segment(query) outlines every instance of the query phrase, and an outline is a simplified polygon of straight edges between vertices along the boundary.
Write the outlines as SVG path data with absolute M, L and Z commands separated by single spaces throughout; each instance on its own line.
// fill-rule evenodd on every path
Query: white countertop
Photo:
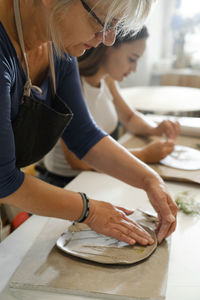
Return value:
M 124 88 L 120 90 L 121 93 L 124 99 L 131 108 L 139 110 L 143 112 L 153 112 L 159 114 L 170 114 L 181 115 L 186 115 L 190 112 L 200 111 L 200 89 L 194 88 L 183 87 L 169 86 L 150 86 L 146 87 L 136 87 Z
M 190 216 L 178 213 L 178 225 L 176 231 L 172 237 L 171 253 L 169 261 L 169 268 L 166 300 L 200 300 L 200 278 L 199 274 L 200 266 L 199 252 L 200 246 L 200 217 Z M 8 287 L 4 289 L 12 275 L 23 260 L 24 257 L 33 244 L 36 238 L 49 218 L 37 216 L 33 216 L 16 230 L 5 240 L 0 245 L 0 299 L 3 300 L 27 300 L 39 299 L 42 300 L 49 300 L 53 299 L 60 300 L 64 299 L 81 300 L 86 298 L 79 296 L 65 295 L 27 290 L 10 290 Z M 144 192 L 138 189 L 134 189 L 130 186 L 113 178 L 106 175 L 93 172 L 83 172 L 67 186 L 68 189 L 76 191 L 83 191 L 87 193 L 89 197 L 92 197 L 98 200 L 106 200 L 119 205 L 123 205 L 130 208 L 135 208 L 140 206 L 140 196 L 144 197 Z M 199 194 L 199 185 L 176 183 L 166 183 L 171 194 L 174 195 L 179 191 L 192 190 L 194 194 Z M 151 210 L 151 206 L 148 202 L 140 208 Z M 132 200 L 128 199 L 129 194 Z
M 180 133 L 182 136 L 193 137 L 200 137 L 200 119 L 196 117 L 181 117 L 166 115 L 147 114 L 145 116 L 147 119 L 152 121 L 158 124 L 165 120 L 178 121 L 180 125 L 180 129 L 181 129 Z

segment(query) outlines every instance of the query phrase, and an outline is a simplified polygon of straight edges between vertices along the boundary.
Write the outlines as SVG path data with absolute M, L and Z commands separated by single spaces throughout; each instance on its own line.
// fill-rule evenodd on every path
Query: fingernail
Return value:
M 149 240 L 145 239 L 143 239 L 143 244 L 145 245 L 149 244 Z
M 151 238 L 149 239 L 150 243 L 154 243 L 154 240 Z
M 133 245 L 137 242 L 134 240 L 130 239 L 129 242 L 130 245 Z

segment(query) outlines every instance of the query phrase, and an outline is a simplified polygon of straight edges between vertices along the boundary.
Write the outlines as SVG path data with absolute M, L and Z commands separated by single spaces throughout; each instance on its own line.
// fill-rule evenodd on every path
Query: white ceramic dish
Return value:
M 186 170 L 200 170 L 200 151 L 192 148 L 180 145 L 176 145 L 175 148 L 175 150 L 169 155 L 165 158 L 160 161 L 160 163 L 166 166 L 179 169 Z

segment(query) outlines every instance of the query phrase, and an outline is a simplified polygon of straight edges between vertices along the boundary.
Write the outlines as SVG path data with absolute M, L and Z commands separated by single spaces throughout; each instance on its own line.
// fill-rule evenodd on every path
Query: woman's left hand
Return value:
M 178 122 L 174 122 L 169 120 L 165 120 L 158 125 L 158 126 L 153 129 L 153 133 L 151 134 L 159 136 L 165 135 L 169 138 L 175 140 L 180 133 L 180 124 Z
M 177 206 L 167 191 L 165 184 L 161 179 L 159 182 L 154 183 L 150 184 L 148 189 L 146 191 L 150 201 L 152 205 L 156 211 L 157 212 L 159 221 L 156 230 L 157 234 L 158 242 L 161 243 L 163 239 L 167 237 L 172 233 L 173 233 L 176 227 L 176 218 L 178 210 Z

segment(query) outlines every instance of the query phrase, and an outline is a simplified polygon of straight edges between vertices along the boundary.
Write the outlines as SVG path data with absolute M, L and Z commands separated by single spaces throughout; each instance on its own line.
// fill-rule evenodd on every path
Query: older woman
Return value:
M 161 178 L 149 168 L 140 162 L 98 128 L 94 124 L 89 115 L 82 96 L 76 61 L 71 55 L 78 56 L 91 47 L 95 47 L 102 42 L 111 46 L 115 40 L 116 26 L 125 27 L 132 22 L 135 27 L 139 25 L 148 13 L 153 0 L 94 0 L 88 1 L 84 0 L 14 0 L 6 1 L 0 0 L 0 89 L 1 93 L 0 108 L 0 190 L 1 202 L 17 206 L 36 214 L 84 222 L 96 231 L 113 237 L 131 244 L 138 242 L 144 245 L 153 243 L 149 234 L 127 217 L 132 211 L 117 207 L 105 202 L 88 199 L 85 194 L 68 191 L 50 185 L 36 178 L 24 174 L 20 168 L 38 160 L 53 147 L 60 135 L 68 148 L 87 163 L 100 170 L 118 178 L 132 185 L 143 189 L 147 192 L 149 199 L 159 216 L 159 224 L 157 229 L 159 242 L 174 231 L 176 224 L 176 218 L 177 208 L 169 195 Z M 55 44 L 52 50 L 51 40 Z M 72 117 L 73 111 L 73 120 L 68 124 Z

